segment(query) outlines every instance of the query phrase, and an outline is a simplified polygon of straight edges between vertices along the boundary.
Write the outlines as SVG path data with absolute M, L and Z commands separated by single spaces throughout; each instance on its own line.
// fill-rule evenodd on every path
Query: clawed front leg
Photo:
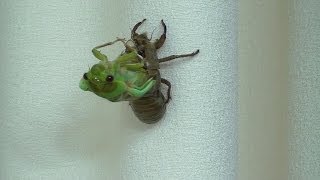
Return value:
M 158 49 L 163 45 L 166 39 L 166 35 L 167 29 L 165 24 L 163 20 L 161 20 L 161 23 L 164 29 L 164 31 L 162 35 L 161 35 L 159 39 L 156 40 L 154 44 L 155 44 L 155 48 Z
M 177 55 L 173 55 L 163 58 L 161 58 L 157 61 L 159 61 L 159 63 L 165 62 L 178 58 L 180 58 L 194 56 L 199 53 L 199 50 L 196 50 L 195 52 L 187 54 Z
M 136 36 L 137 35 L 136 31 L 138 28 L 146 19 L 141 20 L 143 21 L 137 23 L 134 27 L 131 32 L 131 37 L 133 40 L 135 35 Z

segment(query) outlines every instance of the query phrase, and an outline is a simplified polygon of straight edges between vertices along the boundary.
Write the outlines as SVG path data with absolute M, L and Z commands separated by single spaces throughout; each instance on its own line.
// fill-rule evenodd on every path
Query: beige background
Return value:
M 280 180 L 287 179 L 287 122 L 286 118 L 287 110 L 287 51 L 288 10 L 286 0 L 240 0 L 239 35 L 239 60 L 240 82 L 240 90 L 239 95 L 240 99 L 239 146 L 239 179 L 244 180 Z

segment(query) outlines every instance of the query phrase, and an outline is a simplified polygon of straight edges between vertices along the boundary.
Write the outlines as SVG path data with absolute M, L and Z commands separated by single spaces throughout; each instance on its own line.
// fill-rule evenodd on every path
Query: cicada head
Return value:
M 125 88 L 122 84 L 123 80 L 117 76 L 112 67 L 112 63 L 108 62 L 101 62 L 99 63 L 94 65 L 90 68 L 88 72 L 84 73 L 79 85 L 82 90 L 86 91 L 90 91 L 96 94 L 101 97 L 105 98 L 113 102 L 121 100 L 121 96 L 125 90 Z

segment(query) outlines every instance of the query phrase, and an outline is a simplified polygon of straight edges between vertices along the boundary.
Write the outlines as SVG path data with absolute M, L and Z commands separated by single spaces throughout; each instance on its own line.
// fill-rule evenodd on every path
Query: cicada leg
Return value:
M 167 94 L 167 98 L 165 102 L 166 104 L 170 101 L 171 97 L 171 83 L 167 80 L 163 78 L 161 78 L 161 83 L 162 83 L 168 86 Z
M 135 51 L 135 49 L 127 44 L 127 41 L 123 38 L 118 38 L 117 36 L 117 39 L 111 42 L 108 42 L 101 45 L 95 47 L 93 50 L 96 50 L 100 48 L 112 45 L 115 43 L 120 41 L 121 42 L 122 42 L 126 49 L 126 52 L 130 52 Z
M 141 20 L 143 21 L 137 23 L 133 28 L 131 32 L 131 38 L 134 39 L 134 36 L 137 35 L 136 31 L 139 27 L 146 19 Z
M 158 49 L 163 45 L 166 39 L 166 35 L 167 29 L 165 24 L 163 20 L 161 20 L 161 23 L 164 29 L 164 31 L 162 35 L 161 35 L 159 39 L 156 40 L 154 44 L 155 44 L 155 48 Z
M 101 45 L 96 46 L 94 49 L 97 49 L 111 45 L 112 45 L 117 42 L 120 41 L 124 40 L 125 39 L 118 38 L 117 39 L 111 42 L 108 42 Z
M 194 56 L 199 53 L 199 50 L 196 50 L 195 52 L 187 54 L 177 55 L 173 55 L 163 58 L 158 59 L 159 63 L 165 62 L 178 58 L 180 58 Z
M 128 90 L 129 94 L 130 94 L 135 97 L 141 97 L 143 96 L 152 89 L 156 82 L 156 81 L 151 78 L 149 80 L 140 87 L 128 88 Z

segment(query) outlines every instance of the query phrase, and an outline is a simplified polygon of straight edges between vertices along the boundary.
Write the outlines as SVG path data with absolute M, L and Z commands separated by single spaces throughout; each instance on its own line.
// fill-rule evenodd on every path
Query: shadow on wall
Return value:
M 120 162 L 122 161 L 121 154 L 124 154 L 130 139 L 153 126 L 154 125 L 148 125 L 141 122 L 135 117 L 128 103 L 129 102 L 113 103 L 93 95 L 87 95 L 88 98 L 84 95 L 80 102 L 79 98 L 74 98 L 81 106 L 83 114 L 81 116 L 77 114 L 79 111 L 78 107 L 73 107 L 66 109 L 67 113 L 71 114 L 72 121 L 61 130 L 62 133 L 57 137 L 57 149 L 60 150 L 61 154 L 76 161 L 80 159 L 92 163 L 98 167 L 94 171 L 102 168 L 103 173 L 107 173 L 103 176 L 109 176 L 116 177 L 120 175 Z

